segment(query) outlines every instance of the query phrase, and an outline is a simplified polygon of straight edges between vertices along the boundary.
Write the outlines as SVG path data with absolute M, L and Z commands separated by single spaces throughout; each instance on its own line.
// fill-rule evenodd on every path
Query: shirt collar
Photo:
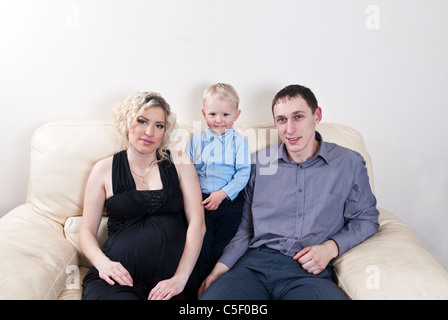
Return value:
M 228 130 L 222 135 L 218 135 L 214 134 L 212 130 L 209 127 L 206 131 L 206 137 L 207 141 L 211 141 L 212 140 L 217 139 L 222 142 L 228 136 L 233 134 L 234 129 L 232 128 Z
M 327 147 L 320 133 L 316 131 L 315 132 L 315 139 L 320 142 L 321 142 L 319 150 L 317 154 L 310 159 L 304 162 L 303 165 L 308 165 L 306 164 L 312 165 L 315 161 L 316 159 L 321 158 L 325 161 L 327 165 L 329 164 L 329 160 Z M 289 163 L 294 163 L 294 161 L 289 159 L 287 151 L 284 142 L 279 143 L 278 152 L 278 159 L 281 159 Z

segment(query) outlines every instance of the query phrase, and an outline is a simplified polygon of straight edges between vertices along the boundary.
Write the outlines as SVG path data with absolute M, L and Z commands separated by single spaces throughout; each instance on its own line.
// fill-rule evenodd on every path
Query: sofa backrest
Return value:
M 87 121 L 58 121 L 45 124 L 36 130 L 32 138 L 29 182 L 27 200 L 37 212 L 63 224 L 68 216 L 82 215 L 82 210 L 84 194 L 84 188 L 91 169 L 96 162 L 122 149 L 123 145 L 118 134 L 112 125 L 105 123 Z
M 33 135 L 31 151 L 30 172 L 27 201 L 32 205 L 35 211 L 64 225 L 67 218 L 82 215 L 84 192 L 85 185 L 91 169 L 96 162 L 126 148 L 112 124 L 103 122 L 87 121 L 57 121 L 48 123 L 37 129 Z M 334 142 L 357 151 L 365 158 L 373 189 L 373 182 L 370 157 L 367 152 L 361 135 L 353 129 L 339 124 L 320 123 L 317 129 L 322 135 L 325 141 Z M 276 129 L 272 123 L 237 123 L 234 128 L 245 135 L 248 141 L 252 152 L 254 152 L 279 141 Z M 184 150 L 193 132 L 193 127 L 180 124 L 172 137 L 172 149 L 179 150 Z

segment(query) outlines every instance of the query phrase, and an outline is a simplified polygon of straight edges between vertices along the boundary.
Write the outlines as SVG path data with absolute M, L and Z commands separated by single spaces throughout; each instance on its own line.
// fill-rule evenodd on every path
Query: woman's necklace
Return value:
M 152 168 L 156 162 L 155 159 L 151 164 L 148 171 L 145 175 L 141 175 L 135 172 L 131 169 L 130 170 L 131 172 L 143 180 L 141 181 L 146 184 L 149 181 L 146 178 L 150 173 L 152 169 Z

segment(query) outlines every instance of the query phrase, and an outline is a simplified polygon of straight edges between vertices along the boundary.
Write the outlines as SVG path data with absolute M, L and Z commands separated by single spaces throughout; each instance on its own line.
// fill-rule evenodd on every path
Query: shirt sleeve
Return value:
M 189 155 L 195 166 L 201 164 L 202 160 L 202 136 L 203 132 L 198 132 L 192 136 L 186 148 L 186 153 Z
M 337 244 L 339 248 L 339 256 L 376 233 L 379 226 L 378 221 L 379 212 L 376 207 L 376 199 L 371 190 L 367 170 L 363 159 L 356 167 L 354 181 L 351 191 L 345 203 L 344 218 L 346 222 L 343 228 L 337 233 L 331 237 Z
M 255 178 L 255 170 L 252 171 L 249 181 L 243 191 L 243 213 L 242 220 L 239 227 L 237 232 L 233 238 L 230 242 L 224 249 L 219 261 L 224 264 L 230 269 L 247 250 L 252 239 L 254 234 L 252 212 L 251 208 L 252 204 L 253 190 Z
M 232 178 L 222 189 L 226 193 L 230 200 L 234 200 L 237 196 L 240 191 L 244 189 L 249 179 L 251 170 L 251 156 L 249 146 L 247 140 L 242 136 L 237 136 L 235 140 L 236 157 L 235 162 L 235 173 Z

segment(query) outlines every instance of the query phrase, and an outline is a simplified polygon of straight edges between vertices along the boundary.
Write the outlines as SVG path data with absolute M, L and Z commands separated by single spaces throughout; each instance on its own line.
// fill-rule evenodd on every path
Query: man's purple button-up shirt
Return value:
M 338 244 L 339 256 L 377 232 L 379 212 L 376 208 L 376 199 L 371 190 L 364 160 L 360 154 L 332 143 L 324 142 L 320 134 L 316 131 L 316 139 L 321 141 L 320 149 L 314 157 L 302 163 L 298 163 L 289 159 L 283 143 L 258 152 L 251 176 L 243 194 L 245 199 L 243 217 L 238 232 L 225 249 L 219 261 L 231 268 L 238 259 L 250 248 L 256 248 L 264 245 L 291 257 L 306 246 L 321 244 L 331 238 Z

